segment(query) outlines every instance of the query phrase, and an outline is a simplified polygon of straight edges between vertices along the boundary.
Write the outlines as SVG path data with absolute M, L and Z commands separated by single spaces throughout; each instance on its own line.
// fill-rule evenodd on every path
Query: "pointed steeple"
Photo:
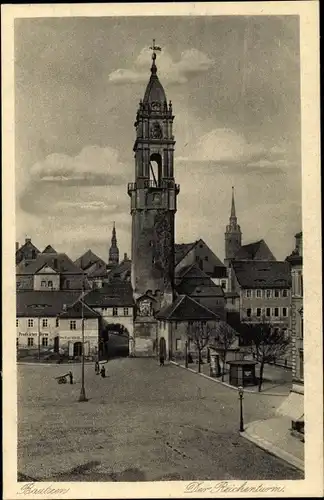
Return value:
M 230 221 L 230 225 L 235 226 L 237 225 L 237 221 L 235 205 L 234 190 L 234 185 L 232 188 L 232 195 L 231 210 Z
M 237 221 L 236 211 L 235 204 L 234 187 L 232 187 L 232 191 L 231 210 L 230 214 L 229 223 L 226 227 L 225 238 L 225 261 L 227 266 L 230 260 L 234 259 L 237 253 L 241 246 L 242 235 L 240 227 Z
M 111 241 L 111 246 L 109 250 L 109 263 L 108 261 L 109 266 L 113 266 L 118 265 L 119 261 L 119 250 L 117 244 L 116 230 L 115 226 L 115 222 L 113 222 L 112 236 Z

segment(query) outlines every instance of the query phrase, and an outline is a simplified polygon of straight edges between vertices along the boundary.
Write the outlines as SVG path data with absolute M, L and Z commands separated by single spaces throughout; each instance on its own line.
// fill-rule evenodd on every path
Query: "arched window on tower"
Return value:
M 159 186 L 160 184 L 162 173 L 162 158 L 160 154 L 156 153 L 155 153 L 150 156 L 149 174 L 150 182 L 153 186 Z

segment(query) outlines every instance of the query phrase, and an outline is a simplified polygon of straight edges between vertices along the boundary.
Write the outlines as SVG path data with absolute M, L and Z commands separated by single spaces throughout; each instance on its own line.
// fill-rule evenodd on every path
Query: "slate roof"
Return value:
M 128 260 L 124 260 L 112 269 L 108 275 L 108 280 L 109 282 L 113 282 L 118 281 L 127 282 L 127 279 L 130 278 L 131 272 L 131 260 L 127 259 Z
M 189 252 L 196 244 L 198 242 L 196 241 L 192 243 L 175 244 L 174 246 L 175 254 L 175 265 L 177 265 Z
M 53 254 L 47 253 L 39 253 L 35 260 L 30 261 L 27 266 L 24 266 L 22 262 L 16 269 L 16 274 L 29 275 L 33 275 L 35 274 L 46 265 L 50 267 L 55 271 L 61 274 L 83 274 L 83 271 L 73 263 L 71 259 L 64 253 Z
M 263 288 L 291 288 L 291 279 L 290 268 L 288 262 L 276 261 L 233 261 L 232 265 L 234 272 L 239 284 L 242 288 L 258 289 Z
M 90 249 L 89 250 L 84 253 L 84 254 L 74 261 L 74 264 L 78 267 L 84 270 L 88 269 L 90 266 L 99 261 L 102 265 L 106 265 L 107 264 Z
M 156 317 L 156 318 L 160 320 L 177 321 L 194 321 L 205 320 L 203 321 L 212 320 L 218 320 L 219 316 L 212 311 L 206 307 L 200 304 L 195 300 L 188 296 L 184 295 L 179 295 L 175 301 L 170 305 L 160 310 Z
M 56 316 L 63 311 L 63 305 L 71 305 L 77 301 L 81 296 L 80 291 L 41 291 L 28 290 L 24 291 L 17 291 L 16 298 L 16 309 L 18 317 L 45 317 Z
M 212 296 L 216 296 L 223 297 L 224 293 L 222 288 L 214 283 L 209 276 L 200 269 L 196 264 L 192 264 L 191 266 L 187 266 L 179 271 L 176 276 L 178 278 L 182 276 L 180 283 L 176 287 L 177 292 L 181 295 L 191 295 L 205 297 Z
M 130 283 L 124 282 L 125 283 L 118 282 L 114 283 L 105 283 L 102 288 L 96 289 L 91 291 L 85 295 L 84 300 L 86 304 L 92 307 L 132 307 L 134 304 L 133 295 L 133 291 Z
M 82 317 L 87 318 L 96 318 L 101 317 L 99 313 L 95 311 L 90 307 L 83 301 L 82 300 L 78 300 L 77 302 L 73 304 L 65 310 L 60 314 L 60 318 L 78 318 Z
M 269 248 L 263 239 L 249 244 L 242 245 L 235 256 L 235 260 L 252 260 L 257 259 L 259 251 L 262 254 L 266 253 L 269 255 L 266 257 L 269 260 L 276 260 Z M 264 256 L 260 258 L 264 261 L 265 257 Z
M 44 254 L 46 253 L 53 254 L 57 254 L 57 253 L 54 248 L 50 245 L 47 245 L 43 251 L 42 253 Z

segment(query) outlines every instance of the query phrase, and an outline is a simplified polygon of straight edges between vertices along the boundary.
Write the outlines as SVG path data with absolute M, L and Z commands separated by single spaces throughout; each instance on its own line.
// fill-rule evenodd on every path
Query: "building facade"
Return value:
M 295 235 L 295 248 L 291 254 L 286 260 L 290 264 L 291 270 L 292 285 L 291 294 L 291 308 L 290 325 L 292 341 L 292 362 L 293 390 L 296 392 L 304 393 L 304 357 L 303 340 L 304 336 L 303 319 L 303 262 L 302 239 L 302 232 Z
M 17 291 L 16 333 L 17 354 L 22 354 L 26 351 L 42 354 L 52 352 L 63 354 L 71 358 L 82 355 L 82 328 L 84 328 L 85 356 L 95 356 L 98 351 L 99 329 L 100 315 L 80 300 L 80 293 L 76 292 L 56 291 Z
M 179 188 L 174 179 L 174 150 L 175 142 L 172 129 L 174 117 L 171 103 L 167 104 L 166 95 L 157 75 L 155 49 L 152 57 L 151 76 L 145 92 L 144 99 L 140 103 L 135 120 L 136 138 L 133 150 L 135 154 L 135 182 L 128 184 L 128 191 L 131 201 L 132 229 L 132 284 L 136 308 L 134 327 L 135 344 L 138 355 L 153 355 L 155 347 L 157 322 L 154 318 L 153 312 L 173 301 L 174 262 L 174 228 Z

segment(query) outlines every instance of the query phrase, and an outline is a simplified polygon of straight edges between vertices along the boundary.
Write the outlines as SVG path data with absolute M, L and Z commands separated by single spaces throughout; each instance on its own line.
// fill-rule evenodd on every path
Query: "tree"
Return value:
M 224 381 L 224 371 L 226 363 L 227 354 L 229 349 L 232 345 L 236 339 L 237 333 L 229 324 L 224 321 L 220 321 L 216 326 L 215 341 L 215 345 L 220 348 L 220 357 L 222 361 L 223 365 L 222 374 L 222 381 Z
M 197 321 L 193 322 L 189 322 L 187 328 L 187 332 L 188 340 L 191 340 L 194 344 L 197 350 L 198 354 L 198 370 L 199 374 L 201 371 L 202 353 L 203 349 L 207 346 L 211 338 L 212 330 L 205 321 Z
M 242 323 L 241 328 L 241 334 L 246 343 L 251 343 L 255 355 L 260 364 L 259 384 L 258 389 L 260 393 L 262 387 L 264 366 L 267 363 L 274 362 L 276 358 L 282 356 L 286 353 L 287 349 L 290 344 L 290 339 L 284 335 L 280 329 L 264 318 L 255 318 L 249 323 Z

